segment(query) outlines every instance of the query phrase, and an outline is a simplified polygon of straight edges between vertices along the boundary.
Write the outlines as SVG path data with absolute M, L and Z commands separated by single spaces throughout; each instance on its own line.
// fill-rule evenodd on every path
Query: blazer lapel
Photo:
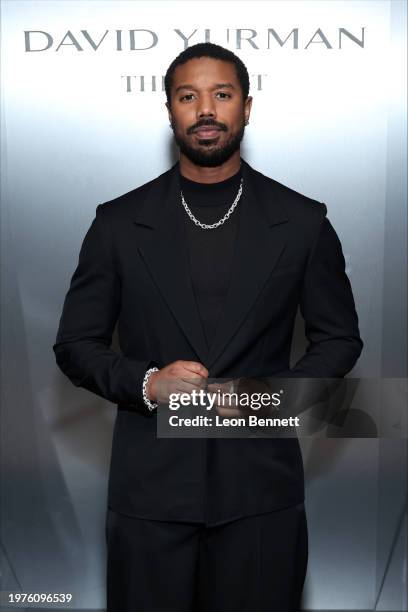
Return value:
M 248 315 L 267 279 L 283 252 L 287 237 L 281 226 L 289 219 L 282 202 L 277 198 L 269 180 L 253 169 L 242 159 L 243 191 L 239 205 L 241 207 L 229 288 L 222 314 L 218 324 L 214 341 L 211 347 L 207 367 L 211 367 L 215 362 Z
M 185 232 L 183 215 L 185 214 L 180 201 L 179 164 L 177 163 L 170 170 L 159 177 L 153 184 L 141 208 L 133 219 L 138 231 L 138 249 L 159 290 L 189 342 L 202 363 L 206 363 L 208 356 L 208 350 L 193 289 L 189 265 L 189 256 Z
M 228 293 L 218 325 L 214 341 L 208 350 L 191 280 L 188 249 L 184 226 L 184 213 L 180 201 L 179 163 L 153 181 L 147 196 L 134 217 L 134 223 L 138 233 L 137 239 L 138 249 L 158 288 L 199 359 L 208 369 L 215 363 L 250 311 L 262 288 L 285 248 L 285 232 L 277 229 L 289 219 L 284 206 L 277 196 L 270 181 L 254 170 L 245 161 L 241 159 L 244 184 L 240 204 L 240 214 Z

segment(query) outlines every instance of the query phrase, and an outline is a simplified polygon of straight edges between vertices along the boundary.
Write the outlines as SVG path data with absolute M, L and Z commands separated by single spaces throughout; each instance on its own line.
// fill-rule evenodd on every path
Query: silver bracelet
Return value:
M 150 376 L 153 372 L 155 372 L 159 371 L 159 368 L 155 367 L 151 367 L 153 368 L 149 368 L 146 372 L 143 380 L 142 391 L 143 400 L 146 405 L 149 409 L 151 411 L 152 411 L 157 408 L 158 404 L 149 400 L 147 396 L 147 383 Z

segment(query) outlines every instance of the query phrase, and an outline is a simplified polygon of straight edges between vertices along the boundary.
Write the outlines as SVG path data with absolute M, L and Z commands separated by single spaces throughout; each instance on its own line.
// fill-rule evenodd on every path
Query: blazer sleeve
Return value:
M 58 366 L 74 385 L 84 388 L 108 400 L 118 404 L 125 404 L 129 409 L 148 414 L 151 413 L 142 398 L 142 385 L 145 372 L 150 367 L 156 364 L 150 360 L 142 360 L 132 359 L 111 349 L 113 331 L 117 320 L 120 308 L 120 279 L 104 238 L 101 217 L 101 204 L 96 208 L 96 215 L 84 238 L 79 256 L 78 264 L 72 278 L 64 303 L 56 339 L 53 349 Z
M 277 389 L 277 378 L 285 391 L 284 401 L 281 406 L 280 417 L 295 416 L 320 403 L 319 418 L 323 420 L 333 416 L 330 410 L 330 397 L 336 390 L 342 378 L 353 368 L 364 346 L 359 333 L 358 319 L 350 282 L 345 271 L 345 262 L 340 241 L 332 225 L 326 216 L 327 208 L 322 204 L 324 208 L 320 227 L 309 256 L 303 282 L 300 300 L 300 310 L 305 322 L 305 331 L 308 342 L 306 352 L 297 362 L 292 369 L 281 371 L 268 379 L 268 383 L 273 389 Z M 324 411 L 327 407 L 327 415 Z
M 362 351 L 363 343 L 360 336 L 356 309 L 350 282 L 345 271 L 345 262 L 340 241 L 331 223 L 325 215 L 327 209 L 324 204 L 324 215 L 317 237 L 311 251 L 305 273 L 300 302 L 300 310 L 305 322 L 305 331 L 308 342 L 307 352 L 293 367 L 289 376 L 302 377 L 336 378 L 345 376 L 353 367 Z

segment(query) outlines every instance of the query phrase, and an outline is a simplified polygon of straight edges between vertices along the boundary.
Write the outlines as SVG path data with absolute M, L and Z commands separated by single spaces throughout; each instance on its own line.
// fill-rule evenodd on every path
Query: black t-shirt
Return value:
M 223 308 L 229 285 L 234 248 L 239 218 L 240 201 L 227 221 L 216 229 L 203 229 L 196 225 L 184 210 L 186 235 L 190 258 L 190 269 L 193 287 L 208 346 L 213 342 L 218 322 Z M 224 216 L 237 196 L 242 174 L 241 168 L 236 174 L 221 182 L 208 184 L 199 183 L 190 180 L 180 174 L 180 184 L 186 203 L 196 218 L 200 221 L 207 224 L 215 223 Z

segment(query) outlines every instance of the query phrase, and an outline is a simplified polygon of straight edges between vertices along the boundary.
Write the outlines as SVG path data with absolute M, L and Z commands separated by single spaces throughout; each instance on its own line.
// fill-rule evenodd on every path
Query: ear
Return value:
M 250 113 L 251 113 L 252 103 L 253 99 L 252 96 L 248 96 L 245 102 L 244 103 L 244 108 L 245 120 L 248 121 L 249 121 Z
M 169 104 L 166 100 L 165 105 L 168 113 L 168 117 L 171 124 L 172 122 L 172 120 L 171 109 Z

